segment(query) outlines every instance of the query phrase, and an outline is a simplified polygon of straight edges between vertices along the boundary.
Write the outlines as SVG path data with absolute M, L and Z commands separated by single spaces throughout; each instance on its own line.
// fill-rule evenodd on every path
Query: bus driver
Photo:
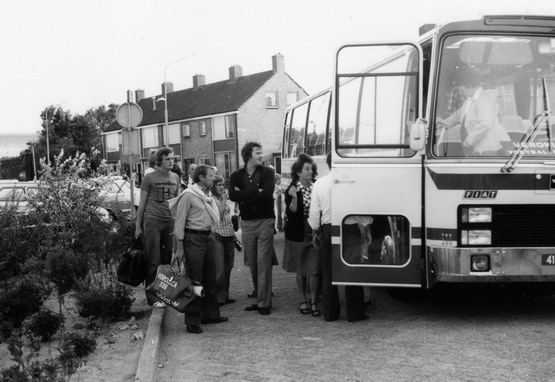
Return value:
M 470 67 L 466 67 L 459 71 L 455 79 L 455 86 L 459 88 L 466 99 L 461 107 L 451 115 L 444 120 L 439 119 L 436 126 L 448 129 L 460 124 L 460 133 L 463 150 L 465 156 L 501 156 L 506 155 L 502 142 L 510 143 L 511 139 L 501 124 L 498 117 L 496 101 L 480 84 L 479 74 L 476 70 Z

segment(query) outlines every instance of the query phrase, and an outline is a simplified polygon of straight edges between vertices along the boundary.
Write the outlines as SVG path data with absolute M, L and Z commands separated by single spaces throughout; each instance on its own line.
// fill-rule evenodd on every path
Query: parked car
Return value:
M 29 209 L 28 204 L 28 198 L 38 192 L 38 186 L 36 182 L 20 182 L 16 181 L 12 183 L 8 182 L 0 182 L 0 207 L 6 207 L 13 204 L 18 211 L 25 212 Z

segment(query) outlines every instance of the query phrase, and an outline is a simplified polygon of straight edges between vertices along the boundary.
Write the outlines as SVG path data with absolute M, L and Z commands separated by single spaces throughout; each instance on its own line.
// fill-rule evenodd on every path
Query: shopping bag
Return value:
M 204 297 L 204 291 L 201 284 L 190 279 L 180 268 L 178 260 L 174 260 L 171 265 L 160 265 L 157 270 L 156 279 L 146 287 L 146 293 L 151 296 L 182 313 L 184 313 L 189 305 L 198 299 Z
M 117 277 L 119 281 L 125 284 L 133 286 L 137 286 L 146 280 L 146 264 L 144 252 L 142 249 L 142 241 L 140 238 L 136 238 L 132 244 L 122 255 L 117 267 Z

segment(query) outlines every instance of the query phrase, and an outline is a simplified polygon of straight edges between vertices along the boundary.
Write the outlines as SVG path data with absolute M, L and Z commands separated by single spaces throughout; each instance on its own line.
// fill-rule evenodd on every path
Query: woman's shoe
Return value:
M 321 315 L 319 308 L 318 310 L 318 305 L 316 303 L 312 303 L 310 306 L 311 315 L 316 317 Z
M 203 332 L 202 328 L 198 325 L 186 325 L 187 332 L 195 334 L 199 334 L 203 333 Z
M 308 303 L 306 301 L 299 304 L 299 309 L 301 314 L 309 314 L 310 312 L 308 305 Z

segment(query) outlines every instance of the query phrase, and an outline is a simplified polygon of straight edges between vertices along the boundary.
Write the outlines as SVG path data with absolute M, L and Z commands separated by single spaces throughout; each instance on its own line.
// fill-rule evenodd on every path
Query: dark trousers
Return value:
M 322 308 L 324 319 L 327 321 L 334 321 L 338 319 L 340 314 L 340 304 L 337 286 L 332 285 L 332 274 L 331 257 L 332 253 L 331 238 L 331 224 L 324 224 L 322 227 L 322 239 L 320 245 L 319 251 L 322 269 Z
M 172 235 L 174 227 L 174 220 L 162 221 L 149 219 L 145 219 L 143 223 L 143 241 L 147 268 L 146 273 L 145 287 L 152 283 L 156 277 L 157 269 L 160 264 L 169 264 L 171 260 L 173 239 Z M 150 305 L 157 301 L 152 299 L 151 300 L 147 294 L 147 300 Z
M 230 278 L 232 269 L 233 269 L 235 256 L 234 242 L 235 236 L 225 237 L 215 233 L 215 260 L 217 292 L 217 299 L 219 303 L 225 303 L 227 299 L 229 299 Z
M 199 325 L 202 319 L 216 319 L 220 318 L 220 312 L 217 300 L 216 283 L 215 244 L 213 233 L 207 235 L 185 232 L 183 245 L 184 247 L 186 274 L 193 280 L 202 283 L 205 293 L 204 298 L 198 299 L 190 305 L 185 313 L 185 324 L 190 325 Z

